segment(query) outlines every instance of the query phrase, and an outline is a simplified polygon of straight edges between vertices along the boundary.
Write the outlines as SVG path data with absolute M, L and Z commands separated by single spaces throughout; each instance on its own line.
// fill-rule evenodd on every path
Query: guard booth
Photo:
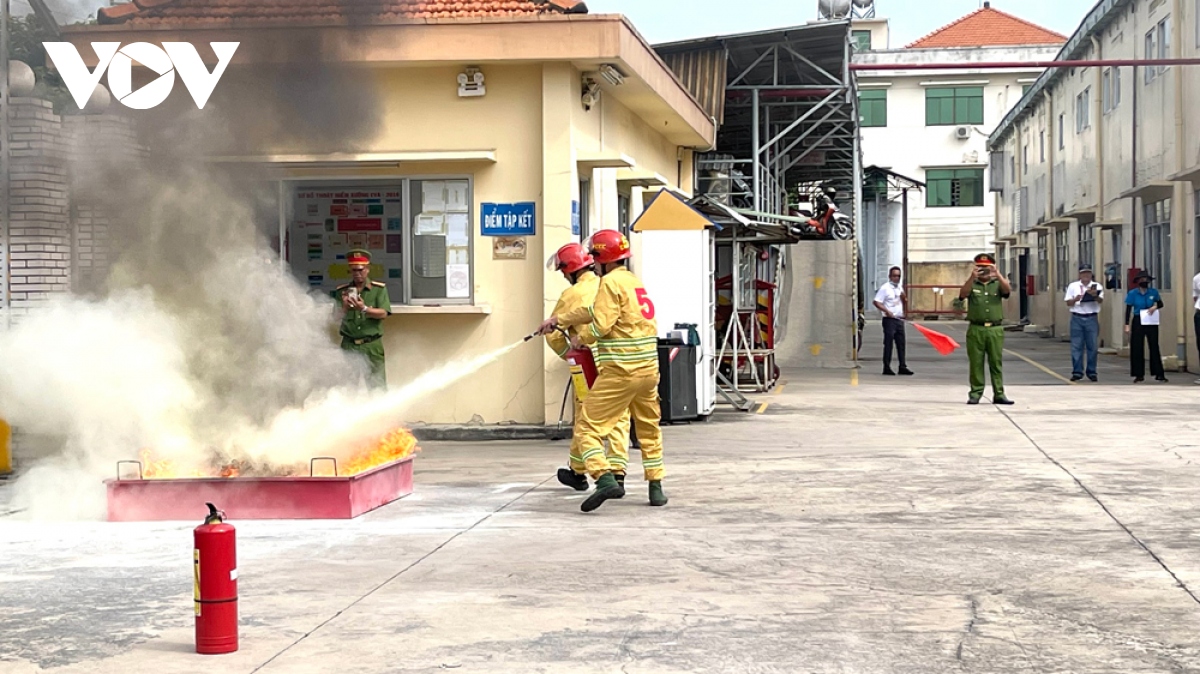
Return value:
M 715 283 L 715 255 L 714 236 L 720 226 L 672 191 L 662 190 L 656 194 L 631 229 L 639 236 L 637 268 L 648 293 L 655 303 L 660 340 L 676 341 L 687 340 L 687 326 L 694 326 L 699 343 L 693 351 L 695 361 L 691 365 L 675 362 L 674 350 L 667 345 L 667 369 L 660 376 L 669 385 L 672 372 L 684 366 L 694 379 L 698 417 L 705 417 L 714 413 L 718 393 L 716 359 L 717 349 Z M 669 390 L 663 400 L 664 418 L 670 418 Z

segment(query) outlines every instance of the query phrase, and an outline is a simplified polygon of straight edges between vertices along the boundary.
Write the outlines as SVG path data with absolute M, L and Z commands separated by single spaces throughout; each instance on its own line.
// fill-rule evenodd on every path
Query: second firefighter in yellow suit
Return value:
M 572 285 L 561 294 L 554 311 L 554 315 L 561 315 L 592 307 L 601 280 L 594 272 L 594 261 L 580 243 L 573 243 L 563 247 L 550 258 L 547 267 L 561 272 Z M 588 483 L 582 449 L 580 443 L 581 434 L 579 424 L 582 417 L 581 407 L 589 392 L 585 381 L 581 382 L 577 378 L 575 382 L 574 407 L 575 433 L 570 447 L 569 468 L 559 469 L 557 477 L 560 482 L 579 491 L 587 491 Z M 606 456 L 617 480 L 623 483 L 628 461 L 629 439 L 629 415 L 627 410 L 621 420 L 607 437 L 608 450 Z M 547 344 L 561 358 L 565 358 L 572 347 L 567 337 L 579 338 L 579 328 L 575 327 L 563 332 L 555 331 L 546 336 Z
M 658 393 L 659 375 L 655 308 L 640 280 L 626 268 L 625 263 L 631 256 L 628 238 L 614 230 L 603 230 L 593 235 L 589 247 L 602 276 L 593 307 L 553 316 L 543 323 L 541 330 L 546 333 L 559 327 L 581 326 L 580 339 L 585 343 L 594 344 L 599 375 L 582 407 L 582 418 L 576 425 L 586 470 L 596 481 L 595 491 L 580 507 L 585 512 L 592 512 L 608 500 L 624 496 L 624 487 L 616 480 L 614 469 L 604 453 L 603 441 L 620 422 L 627 410 L 631 413 L 641 447 L 644 475 L 649 484 L 649 503 L 654 506 L 664 506 L 668 501 L 661 484 L 664 476 L 662 436 L 659 424 L 661 414 Z

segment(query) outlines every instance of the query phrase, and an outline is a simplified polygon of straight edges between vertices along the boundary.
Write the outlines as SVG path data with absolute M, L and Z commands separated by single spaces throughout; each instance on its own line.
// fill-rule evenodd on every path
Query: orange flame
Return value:
M 420 451 L 415 437 L 407 429 L 396 429 L 373 442 L 365 443 L 350 455 L 349 459 L 338 462 L 337 475 L 344 477 L 360 474 L 386 464 L 404 459 Z M 142 464 L 142 476 L 146 479 L 168 479 L 213 477 L 237 478 L 249 469 L 252 475 L 258 475 L 257 471 L 240 461 L 235 461 L 205 470 L 201 468 L 184 469 L 175 460 L 167 459 L 155 460 L 149 449 L 144 449 L 138 454 Z M 300 473 L 298 468 L 283 468 L 276 476 L 307 476 L 307 472 Z M 321 472 L 322 462 L 318 462 L 316 476 L 333 477 L 332 466 L 325 468 L 325 472 Z
M 351 459 L 339 467 L 339 474 L 344 475 L 356 475 L 370 470 L 379 466 L 406 458 L 419 451 L 416 445 L 416 439 L 409 430 L 397 429 L 380 438 L 376 443 L 366 446 L 354 454 Z

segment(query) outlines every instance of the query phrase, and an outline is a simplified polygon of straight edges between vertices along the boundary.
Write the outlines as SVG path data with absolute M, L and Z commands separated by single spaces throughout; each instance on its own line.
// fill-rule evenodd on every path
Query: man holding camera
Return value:
M 1099 325 L 1099 315 L 1104 296 L 1103 289 L 1093 279 L 1093 271 L 1089 265 L 1084 264 L 1079 267 L 1079 280 L 1069 285 L 1066 292 L 1065 301 L 1071 313 L 1071 347 L 1073 370 L 1071 381 L 1076 382 L 1082 380 L 1085 374 L 1084 356 L 1086 351 L 1086 375 L 1091 382 L 1098 381 L 1097 372 Z
M 1002 369 L 1004 338 L 1002 301 L 1011 296 L 1011 286 L 1008 280 L 997 273 L 994 255 L 983 253 L 974 258 L 976 269 L 960 289 L 959 299 L 967 301 L 969 326 L 967 334 L 967 348 L 970 365 L 970 391 L 968 404 L 977 405 L 981 400 L 986 383 L 984 368 L 985 357 L 989 366 L 993 390 L 993 403 L 999 405 L 1010 405 L 1014 402 L 1005 396 Z
M 368 383 L 373 389 L 386 389 L 385 353 L 382 340 L 384 320 L 391 315 L 391 305 L 386 284 L 369 279 L 371 256 L 367 250 L 352 250 L 347 255 L 347 261 L 352 281 L 337 287 L 332 294 L 333 298 L 340 303 L 342 315 L 339 331 L 343 350 L 359 353 L 366 359 L 370 367 Z

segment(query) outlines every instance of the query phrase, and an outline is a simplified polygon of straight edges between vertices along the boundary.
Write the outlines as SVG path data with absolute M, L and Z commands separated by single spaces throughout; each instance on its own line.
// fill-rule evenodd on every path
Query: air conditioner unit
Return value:
M 959 126 L 955 128 L 955 138 L 961 140 L 967 140 L 971 137 L 972 133 L 972 128 L 968 126 Z

